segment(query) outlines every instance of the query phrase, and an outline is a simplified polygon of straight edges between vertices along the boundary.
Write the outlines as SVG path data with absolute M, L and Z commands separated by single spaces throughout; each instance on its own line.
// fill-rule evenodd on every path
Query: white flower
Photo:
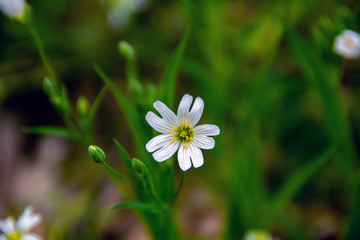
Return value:
M 159 117 L 151 111 L 147 113 L 146 118 L 147 121 L 154 129 L 162 134 L 155 137 L 146 144 L 146 148 L 148 152 L 154 152 L 153 156 L 156 161 L 161 162 L 169 159 L 178 149 L 178 160 L 180 168 L 184 171 L 188 170 L 192 165 L 197 168 L 203 165 L 204 161 L 203 155 L 201 149 L 212 149 L 215 145 L 215 140 L 211 136 L 215 136 L 220 134 L 220 130 L 218 126 L 209 124 L 205 124 L 196 126 L 202 115 L 204 107 L 204 101 L 199 97 L 197 97 L 190 111 L 190 107 L 194 98 L 189 94 L 185 94 L 182 99 L 179 105 L 176 116 L 164 103 L 157 101 L 153 104 L 155 109 L 159 112 L 162 118 Z
M 26 0 L 0 0 L 0 9 L 4 14 L 5 15 L 10 18 L 14 18 L 20 20 L 22 20 L 24 17 L 25 13 L 25 9 L 27 5 L 25 1 Z
M 273 239 L 270 234 L 262 230 L 251 230 L 253 231 L 249 231 L 245 236 L 244 240 L 271 240 Z
M 41 222 L 42 218 L 40 214 L 37 214 L 33 213 L 33 211 L 32 207 L 28 206 L 27 206 L 22 214 L 17 221 L 16 223 L 13 218 L 9 217 L 8 218 L 4 220 L 0 220 L 0 230 L 5 233 L 0 235 L 0 240 L 41 240 L 41 238 L 35 235 L 28 232 L 29 230 Z
M 350 59 L 354 59 L 359 57 L 360 55 L 360 34 L 350 30 L 344 30 L 340 35 L 336 36 L 334 43 L 334 51 L 345 58 Z
M 131 15 L 142 9 L 146 6 L 147 2 L 147 0 L 100 0 L 103 4 L 107 5 L 107 14 L 109 23 L 113 28 L 117 29 L 121 29 L 125 27 L 128 23 L 131 17 Z

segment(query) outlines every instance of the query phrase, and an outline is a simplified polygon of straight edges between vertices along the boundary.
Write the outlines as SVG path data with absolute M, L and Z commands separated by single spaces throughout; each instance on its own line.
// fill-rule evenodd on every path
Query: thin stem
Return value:
M 136 184 L 138 183 L 134 180 L 124 176 L 116 171 L 109 165 L 104 161 L 102 163 L 105 168 L 118 177 L 122 178 L 122 179 L 126 180 L 135 184 Z
M 33 37 L 38 48 L 40 55 L 45 67 L 49 74 L 53 83 L 56 87 L 57 88 L 59 88 L 56 75 L 50 63 L 46 54 L 45 49 L 43 45 L 42 41 L 35 27 L 30 23 L 25 26 L 27 26 L 29 31 Z
M 174 199 L 175 201 L 178 196 L 180 192 L 180 191 L 182 188 L 185 178 L 185 172 L 182 172 L 181 178 L 179 184 L 179 185 L 174 195 Z

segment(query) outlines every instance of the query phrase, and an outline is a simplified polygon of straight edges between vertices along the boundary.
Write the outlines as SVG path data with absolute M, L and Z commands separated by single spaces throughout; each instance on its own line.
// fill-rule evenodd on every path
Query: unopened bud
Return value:
M 132 161 L 132 165 L 134 170 L 137 175 L 143 175 L 146 170 L 147 172 L 147 168 L 144 163 L 137 159 L 133 158 Z
M 118 50 L 121 55 L 127 60 L 129 61 L 134 60 L 135 56 L 135 51 L 134 49 L 128 42 L 124 41 L 120 41 L 118 44 Z
M 89 109 L 89 103 L 85 96 L 80 96 L 77 101 L 77 110 L 80 115 L 86 115 Z
M 43 83 L 43 88 L 46 93 L 50 96 L 53 96 L 58 95 L 57 91 L 52 81 L 49 77 L 45 77 Z
M 30 8 L 28 4 L 27 4 L 25 0 L 4 0 L 0 1 L 0 11 L 10 19 L 14 19 L 20 22 L 25 23 L 29 21 L 31 16 L 30 12 Z
M 135 176 L 138 181 L 139 181 L 146 192 L 150 194 L 154 194 L 155 192 L 154 185 L 152 177 L 149 172 L 145 164 L 141 161 L 137 159 L 133 158 L 132 160 L 132 164 L 134 171 Z
M 105 161 L 105 154 L 103 150 L 99 147 L 94 145 L 90 145 L 88 148 L 88 152 L 91 158 L 97 163 L 101 163 Z

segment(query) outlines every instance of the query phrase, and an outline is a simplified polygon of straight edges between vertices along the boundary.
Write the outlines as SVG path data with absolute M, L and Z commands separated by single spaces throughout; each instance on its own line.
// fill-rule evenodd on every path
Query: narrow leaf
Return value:
M 35 127 L 23 127 L 22 130 L 27 133 L 39 134 L 50 135 L 66 138 L 71 139 L 75 139 L 75 137 L 68 129 L 52 126 L 39 126 Z
M 359 226 L 360 218 L 360 179 L 358 174 L 358 176 L 357 183 L 353 192 L 353 194 L 351 204 L 349 209 L 351 209 L 349 216 L 348 229 L 346 236 L 344 239 L 347 240 L 357 239 L 360 235 L 360 230 Z
M 92 124 L 98 111 L 103 100 L 106 95 L 107 91 L 107 87 L 105 86 L 98 95 L 92 105 L 90 111 L 90 121 Z
M 175 90 L 175 86 L 176 78 L 178 71 L 182 58 L 185 47 L 189 38 L 190 32 L 190 30 L 187 30 L 184 35 L 181 41 L 178 45 L 167 67 L 160 86 L 162 99 L 170 108 L 173 108 L 174 102 Z
M 344 101 L 339 90 L 341 88 L 333 75 L 331 75 L 326 64 L 319 54 L 316 54 L 316 49 L 314 49 L 308 44 L 289 26 L 284 23 L 285 29 L 286 29 L 285 34 L 289 41 L 294 52 L 294 54 L 303 70 L 310 84 L 318 95 L 322 105 L 329 134 L 331 136 L 334 143 L 338 144 L 337 153 L 339 155 L 337 158 L 339 164 L 342 168 L 346 177 L 352 182 L 354 179 L 354 161 L 352 160 L 356 158 L 356 153 L 349 122 L 343 102 Z
M 113 140 L 115 144 L 115 145 L 123 159 L 127 167 L 132 174 L 133 172 L 133 167 L 132 169 L 131 159 L 127 152 L 126 151 L 121 145 L 114 137 Z
M 334 151 L 334 149 L 331 149 L 319 156 L 303 167 L 293 174 L 291 178 L 282 186 L 278 193 L 274 196 L 271 209 L 273 210 L 274 217 L 277 217 L 284 208 L 288 205 L 291 200 L 296 194 L 321 168 L 330 158 Z
M 119 89 L 101 69 L 95 64 L 94 63 L 94 68 L 97 73 L 100 77 L 105 83 L 115 97 L 119 106 L 123 112 L 127 122 L 132 132 L 137 145 L 139 151 L 143 149 L 144 149 L 145 144 L 142 139 L 141 137 L 145 135 L 142 127 L 140 123 L 139 122 L 140 117 L 139 117 L 138 113 L 130 102 L 128 102 L 128 101 L 123 94 Z
M 148 211 L 157 212 L 161 211 L 161 207 L 160 209 L 159 206 L 153 203 L 142 203 L 130 202 L 128 203 L 121 203 L 115 204 L 115 205 L 111 207 L 111 210 L 122 208 L 129 209 L 144 211 Z

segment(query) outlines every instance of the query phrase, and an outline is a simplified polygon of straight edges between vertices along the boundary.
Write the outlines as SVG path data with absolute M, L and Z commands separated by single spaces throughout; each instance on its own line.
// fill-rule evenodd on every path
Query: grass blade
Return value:
M 289 203 L 295 195 L 301 188 L 303 186 L 316 174 L 316 172 L 320 170 L 330 158 L 334 151 L 334 149 L 330 149 L 303 167 L 293 174 L 291 178 L 283 185 L 279 191 L 274 197 L 272 201 L 272 205 L 271 208 L 273 212 L 273 215 L 276 219 L 278 216 Z
M 90 111 L 90 119 L 91 125 L 93 124 L 95 117 L 100 107 L 103 100 L 106 95 L 107 91 L 108 90 L 106 86 L 105 86 L 98 95 L 92 105 Z
M 351 204 L 349 209 L 351 210 L 349 216 L 348 230 L 345 238 L 343 239 L 348 240 L 357 239 L 360 235 L 360 227 L 359 229 L 360 215 L 360 179 L 358 176 L 358 179 L 356 187 L 354 190 Z
M 330 74 L 324 62 L 312 47 L 304 42 L 299 35 L 288 26 L 284 24 L 286 30 L 285 33 L 298 60 L 298 61 L 307 77 L 307 78 L 319 97 L 325 114 L 324 119 L 327 125 L 329 134 L 332 138 L 333 142 L 338 145 L 337 152 L 337 160 L 345 175 L 352 183 L 354 179 L 354 160 L 356 156 L 354 144 L 349 122 L 347 118 L 347 114 L 343 105 L 343 100 L 339 90 L 342 87 L 334 80 L 334 76 Z
M 137 111 L 135 109 L 131 103 L 127 100 L 123 94 L 119 89 L 101 69 L 95 64 L 94 63 L 94 68 L 97 73 L 100 77 L 105 83 L 107 87 L 108 87 L 115 97 L 119 106 L 123 112 L 127 122 L 133 134 L 136 145 L 139 151 L 139 152 L 144 152 L 144 148 L 145 144 L 142 138 L 140 137 L 146 136 L 142 127 L 140 123 L 139 122 L 140 118 Z M 143 153 L 142 156 L 146 155 Z
M 181 40 L 172 56 L 172 57 L 167 67 L 161 83 L 160 88 L 162 99 L 170 108 L 174 108 L 175 86 L 176 78 L 185 48 L 190 34 L 190 30 L 187 30 L 184 34 L 183 38 Z
M 132 174 L 133 172 L 133 167 L 132 169 L 131 159 L 127 152 L 126 151 L 121 145 L 114 137 L 113 140 L 115 144 L 115 145 L 123 159 L 127 167 Z
M 22 129 L 25 133 L 40 134 L 47 135 L 51 135 L 65 138 L 73 140 L 77 138 L 67 129 L 53 126 L 38 126 L 34 127 L 23 127 Z
M 162 210 L 154 203 L 143 203 L 130 202 L 126 203 L 118 203 L 111 207 L 111 210 L 122 208 L 143 211 L 159 212 Z

